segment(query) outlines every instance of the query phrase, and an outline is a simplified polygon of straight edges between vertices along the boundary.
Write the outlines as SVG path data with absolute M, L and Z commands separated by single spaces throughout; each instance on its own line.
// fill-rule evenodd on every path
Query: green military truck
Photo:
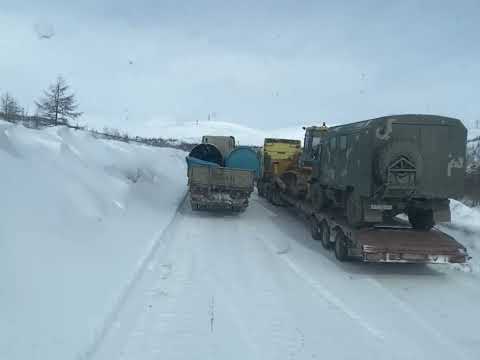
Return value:
M 290 206 L 309 221 L 313 238 L 320 241 L 325 248 L 334 250 L 336 258 L 341 261 L 354 259 L 366 262 L 420 263 L 465 263 L 468 257 L 465 247 L 448 235 L 433 226 L 432 221 L 449 221 L 448 197 L 460 196 L 463 187 L 464 127 L 458 120 L 441 117 L 421 115 L 401 115 L 370 120 L 332 128 L 314 127 L 306 128 L 303 150 L 296 148 L 294 140 L 276 139 L 265 139 L 264 158 L 268 160 L 258 184 L 258 192 L 273 204 Z M 289 154 L 287 166 L 279 167 L 272 145 L 281 150 L 278 154 Z M 349 210 L 352 192 L 357 200 L 355 213 Z M 414 219 L 415 211 L 427 213 L 428 218 Z M 408 214 L 409 222 L 395 216 L 403 212 Z
M 380 223 L 401 213 L 407 214 L 412 227 L 419 230 L 428 230 L 437 222 L 450 221 L 449 198 L 459 198 L 463 196 L 464 188 L 466 141 L 467 132 L 460 120 L 441 116 L 408 114 L 383 117 L 329 128 L 320 141 L 314 152 L 313 180 L 319 191 L 317 205 L 321 208 L 330 207 L 343 208 L 350 224 L 359 227 L 367 223 Z

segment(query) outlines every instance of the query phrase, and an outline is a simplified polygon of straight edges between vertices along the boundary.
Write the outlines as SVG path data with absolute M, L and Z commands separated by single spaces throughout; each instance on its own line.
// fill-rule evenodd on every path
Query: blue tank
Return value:
M 250 170 L 255 172 L 255 176 L 258 178 L 260 174 L 260 161 L 256 151 L 250 147 L 246 146 L 238 146 L 229 153 L 225 158 L 225 167 L 235 168 L 240 169 Z

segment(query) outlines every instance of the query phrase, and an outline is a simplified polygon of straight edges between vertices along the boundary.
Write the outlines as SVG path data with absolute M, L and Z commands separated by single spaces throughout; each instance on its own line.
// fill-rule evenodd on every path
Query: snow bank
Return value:
M 468 129 L 468 139 L 474 139 L 480 137 L 480 129 L 479 129 L 472 128 Z
M 478 228 L 480 231 L 480 209 L 470 207 L 456 200 L 450 199 L 450 205 L 452 217 L 452 223 L 459 226 L 468 228 L 473 229 Z
M 140 265 L 139 259 L 144 259 L 172 218 L 185 193 L 185 153 L 171 149 L 161 149 L 93 138 L 88 133 L 62 128 L 52 128 L 41 131 L 32 130 L 0 121 L 0 197 L 2 205 L 0 209 L 0 306 L 2 317 L 0 324 L 0 359 L 70 359 L 81 358 L 100 336 L 104 322 Z
M 451 219 L 451 223 L 439 225 L 439 228 L 452 236 L 463 245 L 467 248 L 468 254 L 473 258 L 464 266 L 460 266 L 454 265 L 453 267 L 463 271 L 480 273 L 480 242 L 478 234 L 480 234 L 480 209 L 476 208 L 472 208 L 456 200 L 450 199 Z

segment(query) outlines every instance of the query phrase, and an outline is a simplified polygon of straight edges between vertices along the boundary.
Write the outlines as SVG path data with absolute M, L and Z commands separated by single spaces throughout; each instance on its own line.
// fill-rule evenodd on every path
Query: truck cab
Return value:
M 323 125 L 319 126 L 303 127 L 305 131 L 304 146 L 302 154 L 300 158 L 300 168 L 304 168 L 307 167 L 311 168 L 315 159 L 315 155 L 318 150 L 321 140 L 327 132 L 328 128 L 324 122 Z

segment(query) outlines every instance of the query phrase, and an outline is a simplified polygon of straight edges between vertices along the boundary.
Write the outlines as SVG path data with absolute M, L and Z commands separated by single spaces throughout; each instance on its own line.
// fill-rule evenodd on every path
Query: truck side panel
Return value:
M 220 187 L 236 189 L 240 189 L 252 192 L 254 184 L 254 179 L 253 172 L 245 170 L 220 167 L 191 165 L 188 171 L 189 185 L 213 187 Z

